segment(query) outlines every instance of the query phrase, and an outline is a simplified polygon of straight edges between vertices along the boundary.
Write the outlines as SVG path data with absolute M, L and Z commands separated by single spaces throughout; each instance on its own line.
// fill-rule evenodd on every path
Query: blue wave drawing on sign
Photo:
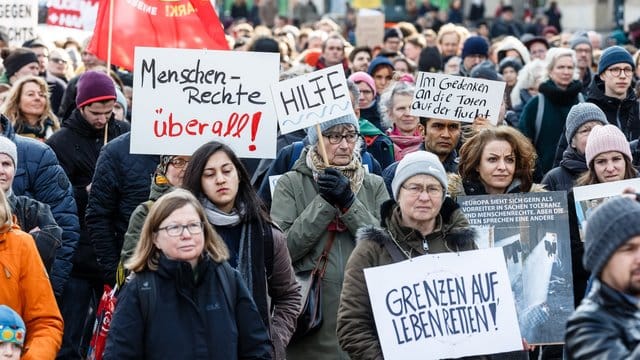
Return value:
M 350 101 L 346 101 L 343 106 L 338 105 L 340 104 L 325 105 L 319 113 L 315 112 L 312 112 L 300 115 L 297 119 L 287 119 L 282 121 L 282 125 L 286 127 L 289 122 L 293 126 L 300 124 L 304 120 L 308 120 L 311 116 L 315 116 L 318 119 L 322 119 L 327 115 L 333 114 L 336 110 L 343 111 L 347 110 L 351 105 Z M 328 108 L 328 114 L 327 113 Z

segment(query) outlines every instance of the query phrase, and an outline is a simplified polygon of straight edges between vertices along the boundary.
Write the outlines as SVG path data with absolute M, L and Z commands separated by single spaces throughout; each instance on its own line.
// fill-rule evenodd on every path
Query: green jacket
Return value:
M 327 227 L 336 217 L 347 226 L 345 231 L 336 233 L 323 282 L 322 306 L 323 316 L 323 326 L 315 333 L 289 345 L 286 357 L 291 360 L 302 359 L 349 359 L 340 349 L 336 335 L 336 318 L 339 299 L 347 260 L 354 248 L 356 232 L 362 226 L 379 224 L 379 208 L 388 197 L 382 178 L 374 174 L 366 173 L 361 187 L 353 204 L 347 212 L 343 214 L 319 195 L 312 171 L 306 164 L 307 147 L 294 165 L 292 170 L 283 175 L 279 180 L 274 192 L 271 213 L 273 219 L 285 233 L 295 273 L 312 270 L 323 250 L 329 235 Z
M 474 239 L 475 233 L 457 204 L 447 197 L 437 218 L 435 230 L 425 237 L 413 229 L 402 226 L 398 205 L 391 200 L 384 204 L 382 210 L 383 228 L 369 226 L 361 229 L 357 235 L 357 245 L 347 264 L 337 320 L 337 333 L 340 345 L 353 359 L 369 359 L 374 360 L 383 359 L 382 351 L 377 332 L 363 270 L 367 268 L 391 264 L 395 262 L 384 245 L 385 239 L 397 242 L 405 252 L 410 252 L 413 257 L 427 254 L 463 251 L 477 249 Z M 423 249 L 423 242 L 425 238 L 429 246 L 428 252 Z

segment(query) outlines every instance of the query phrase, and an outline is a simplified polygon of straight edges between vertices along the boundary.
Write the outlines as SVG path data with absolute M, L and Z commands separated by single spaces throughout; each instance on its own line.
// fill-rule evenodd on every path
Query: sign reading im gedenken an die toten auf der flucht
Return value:
M 346 115 L 350 114 L 355 117 L 352 104 L 343 69 L 341 65 L 336 65 L 317 71 L 273 84 L 271 88 L 281 133 L 285 134 Z
M 498 353 L 523 349 L 514 301 L 503 255 L 501 249 L 484 249 L 480 250 L 419 256 L 410 260 L 388 265 L 364 269 L 365 276 L 379 339 L 385 359 L 394 360 L 457 358 L 465 356 Z
M 276 150 L 277 123 L 269 85 L 278 81 L 279 67 L 279 55 L 274 53 L 136 47 L 133 90 L 133 101 L 136 105 L 133 110 L 131 132 L 131 153 L 190 155 L 201 145 L 212 140 L 218 140 L 230 146 L 240 158 L 275 158 Z
M 416 89 L 411 106 L 411 115 L 465 122 L 473 122 L 476 117 L 483 117 L 489 120 L 492 124 L 496 125 L 499 117 L 505 86 L 505 82 L 425 72 L 419 72 L 416 82 Z

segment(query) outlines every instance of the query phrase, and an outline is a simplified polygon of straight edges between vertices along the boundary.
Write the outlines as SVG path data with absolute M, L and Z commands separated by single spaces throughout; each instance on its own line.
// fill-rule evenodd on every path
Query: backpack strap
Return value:
M 293 149 L 288 168 L 288 170 L 291 170 L 296 162 L 300 156 L 303 149 L 304 149 L 304 145 L 302 141 L 297 141 L 292 143 Z
M 157 301 L 157 290 L 155 277 L 152 271 L 146 271 L 139 273 L 132 273 L 129 278 L 139 277 L 138 286 L 138 296 L 140 300 L 140 304 L 144 323 L 146 328 L 149 326 L 149 322 L 150 314 L 154 314 Z
M 225 260 L 216 267 L 216 271 L 220 280 L 223 289 L 224 295 L 230 310 L 235 314 L 235 307 L 237 296 L 237 287 L 235 279 L 234 269 L 228 264 Z M 233 280 L 233 285 L 229 283 Z
M 543 94 L 540 91 L 538 94 L 538 103 L 536 115 L 535 126 L 535 135 L 533 143 L 534 147 L 536 145 L 541 129 L 543 118 L 545 98 Z

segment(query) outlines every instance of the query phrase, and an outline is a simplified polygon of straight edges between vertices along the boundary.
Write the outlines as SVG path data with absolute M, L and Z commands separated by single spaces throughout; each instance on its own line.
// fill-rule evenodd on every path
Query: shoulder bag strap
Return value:
M 329 252 L 332 246 L 335 239 L 336 233 L 335 231 L 329 231 L 329 237 L 321 255 L 318 260 L 312 272 L 312 277 L 314 273 L 318 273 L 320 278 L 323 278 L 327 265 Z

